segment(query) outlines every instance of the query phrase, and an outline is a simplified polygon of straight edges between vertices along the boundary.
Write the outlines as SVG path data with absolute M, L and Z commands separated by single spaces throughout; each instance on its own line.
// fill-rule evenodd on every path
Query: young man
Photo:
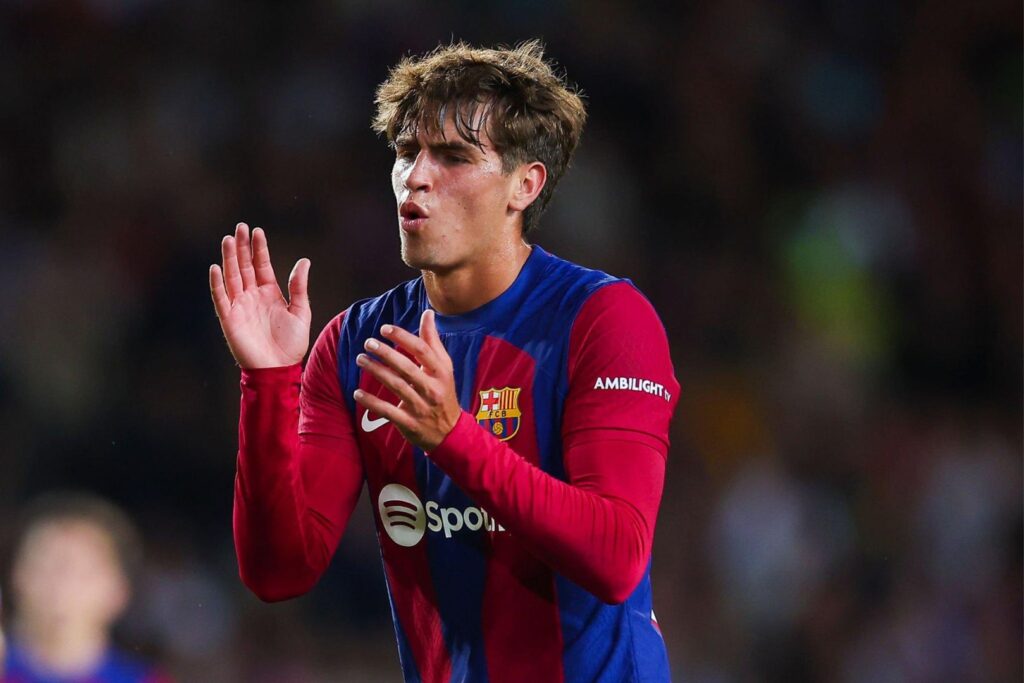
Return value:
M 302 372 L 309 336 L 308 259 L 294 265 L 285 301 L 273 275 L 265 234 L 241 224 L 222 243 L 223 268 L 211 266 L 210 289 L 229 346 L 242 369 L 242 399 L 234 526 L 241 578 L 263 600 L 282 600 L 308 591 L 328 565 L 365 480 L 371 493 L 405 681 L 429 681 L 668 681 L 667 657 L 651 606 L 650 555 L 677 390 L 664 330 L 649 302 L 628 282 L 563 261 L 526 241 L 577 146 L 585 116 L 582 102 L 545 63 L 537 42 L 510 49 L 474 49 L 460 43 L 399 64 L 378 91 L 375 127 L 397 151 L 392 178 L 397 205 L 403 261 L 423 275 L 376 298 L 356 303 L 332 320 L 318 338 Z
M 30 509 L 14 553 L 11 570 L 13 617 L 4 665 L 0 670 L 2 683 L 155 683 L 168 681 L 151 668 L 111 646 L 111 629 L 130 601 L 130 569 L 140 549 L 132 524 L 122 512 L 103 500 L 84 495 L 51 495 L 37 501 Z

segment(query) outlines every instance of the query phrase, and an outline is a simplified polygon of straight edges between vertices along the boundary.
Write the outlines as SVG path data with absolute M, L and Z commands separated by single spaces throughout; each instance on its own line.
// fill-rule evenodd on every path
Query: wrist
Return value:
M 300 383 L 302 375 L 302 363 L 295 363 L 290 365 L 260 368 L 241 368 L 241 381 L 244 386 L 256 387 L 261 386 L 277 386 Z
M 477 424 L 470 414 L 463 410 L 460 413 L 453 426 L 435 447 L 430 449 L 426 449 L 425 453 L 430 457 L 438 456 L 442 457 L 453 450 L 458 450 L 465 441 L 466 429 L 478 428 Z

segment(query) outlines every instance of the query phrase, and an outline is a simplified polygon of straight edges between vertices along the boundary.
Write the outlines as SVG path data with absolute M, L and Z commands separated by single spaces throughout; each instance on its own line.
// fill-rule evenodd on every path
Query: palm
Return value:
M 289 279 L 290 302 L 285 299 L 273 273 L 265 236 L 259 228 L 253 232 L 250 251 L 248 227 L 240 223 L 234 237 L 226 237 L 222 243 L 223 271 L 217 266 L 211 267 L 211 292 L 224 334 L 233 355 L 240 366 L 249 369 L 286 366 L 301 362 L 308 348 L 311 316 L 307 293 L 309 261 L 303 258 L 296 265 Z

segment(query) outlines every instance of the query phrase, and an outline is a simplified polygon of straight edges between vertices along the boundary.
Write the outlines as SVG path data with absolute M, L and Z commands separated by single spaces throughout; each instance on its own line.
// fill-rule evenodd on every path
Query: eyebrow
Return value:
M 478 148 L 461 140 L 447 140 L 428 144 L 427 147 L 433 151 L 440 152 L 447 152 L 470 153 Z M 419 147 L 417 139 L 410 136 L 396 139 L 394 145 L 397 148 Z

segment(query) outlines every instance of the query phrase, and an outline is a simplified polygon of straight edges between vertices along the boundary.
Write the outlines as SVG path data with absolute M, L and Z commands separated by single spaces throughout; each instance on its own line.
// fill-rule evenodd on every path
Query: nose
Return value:
M 432 164 L 430 159 L 429 150 L 421 149 L 416 156 L 412 163 L 408 166 L 403 183 L 406 188 L 413 192 L 420 191 L 429 191 L 432 187 Z

